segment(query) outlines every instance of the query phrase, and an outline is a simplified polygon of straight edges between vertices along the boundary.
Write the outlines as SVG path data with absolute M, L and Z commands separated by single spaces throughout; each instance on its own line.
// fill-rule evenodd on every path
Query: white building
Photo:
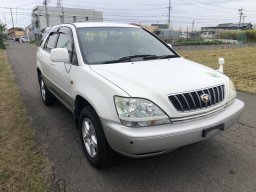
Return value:
M 32 36 L 32 39 L 36 37 L 41 35 L 42 31 L 48 27 L 64 23 L 85 22 L 102 22 L 103 20 L 103 14 L 101 11 L 97 11 L 93 9 L 85 9 L 71 8 L 67 8 L 59 6 L 55 7 L 49 7 L 45 8 L 45 6 L 37 6 L 37 7 L 33 9 L 32 16 L 32 21 L 31 32 L 30 36 Z

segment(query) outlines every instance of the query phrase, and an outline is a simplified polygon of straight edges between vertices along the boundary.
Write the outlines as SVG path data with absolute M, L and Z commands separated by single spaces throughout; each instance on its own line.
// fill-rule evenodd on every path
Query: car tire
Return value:
M 54 104 L 55 103 L 55 99 L 54 95 L 50 92 L 45 84 L 44 79 L 43 81 L 43 77 L 41 74 L 39 77 L 39 82 L 41 97 L 43 102 L 46 106 L 50 106 Z
M 97 114 L 93 108 L 89 106 L 85 106 L 82 110 L 79 117 L 79 125 L 80 137 L 84 152 L 88 160 L 91 165 L 97 168 L 105 168 L 111 165 L 113 161 L 114 152 L 112 151 L 107 142 L 101 123 Z

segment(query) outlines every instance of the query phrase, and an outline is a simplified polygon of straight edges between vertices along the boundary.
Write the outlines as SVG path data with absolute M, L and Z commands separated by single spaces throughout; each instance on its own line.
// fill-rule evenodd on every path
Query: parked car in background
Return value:
M 211 32 L 204 32 L 200 34 L 200 37 L 204 39 L 212 39 L 214 36 L 215 35 Z
M 27 43 L 28 42 L 29 44 L 30 40 L 28 36 L 21 36 L 19 39 L 20 43 L 21 42 Z
M 224 74 L 218 71 L 183 58 L 164 42 L 149 32 L 137 26 L 121 24 L 88 22 L 84 23 L 65 24 L 54 26 L 43 41 L 37 51 L 37 71 L 42 101 L 47 106 L 53 105 L 57 97 L 73 114 L 75 122 L 79 130 L 82 145 L 87 159 L 93 166 L 102 168 L 108 166 L 113 158 L 114 151 L 127 156 L 137 158 L 163 154 L 183 146 L 202 141 L 214 136 L 231 127 L 241 115 L 245 104 L 236 98 L 236 89 L 231 80 Z M 224 63 L 223 58 L 220 63 Z
M 21 37 L 14 37 L 13 40 L 19 42 L 20 38 Z

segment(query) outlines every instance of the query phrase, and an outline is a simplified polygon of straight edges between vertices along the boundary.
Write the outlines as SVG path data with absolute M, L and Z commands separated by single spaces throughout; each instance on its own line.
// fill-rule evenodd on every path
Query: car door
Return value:
M 74 66 L 77 66 L 77 61 L 76 54 L 74 46 L 74 43 L 72 31 L 69 27 L 61 27 L 59 31 L 59 37 L 56 46 L 56 48 L 66 48 L 68 51 L 70 59 L 70 61 L 66 63 L 62 62 L 63 63 L 60 62 L 56 63 L 52 62 L 52 65 L 54 69 L 54 81 L 57 87 L 57 93 L 60 98 L 66 106 L 67 107 L 71 110 L 72 110 L 73 104 L 73 100 L 71 96 L 71 90 L 73 85 L 73 81 L 70 79 L 70 75 Z
M 59 34 L 58 34 L 57 31 L 53 32 L 48 36 L 48 37 L 45 43 L 42 47 L 39 48 L 38 53 L 38 62 L 40 62 L 41 66 L 42 73 L 45 81 L 46 81 L 47 86 L 51 89 L 54 87 L 54 79 L 53 81 L 54 74 L 52 68 L 50 56 L 50 53 L 51 49 L 55 48 Z

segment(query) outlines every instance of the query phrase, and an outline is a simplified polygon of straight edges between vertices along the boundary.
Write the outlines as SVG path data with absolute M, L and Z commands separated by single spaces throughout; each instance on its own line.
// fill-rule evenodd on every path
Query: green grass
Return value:
M 0 122 L 0 191 L 3 192 L 15 191 L 19 192 L 23 191 L 28 192 L 41 192 L 48 191 L 47 174 L 47 161 L 42 154 L 35 141 L 34 133 L 22 101 L 14 81 L 14 79 L 6 59 L 5 52 L 0 49 Z
M 256 47 L 245 47 L 243 48 L 238 48 L 207 50 L 185 51 L 179 51 L 180 55 L 184 56 L 186 58 L 200 63 L 208 66 L 215 69 L 219 68 L 218 61 L 218 57 L 225 57 L 224 73 L 231 78 L 234 82 L 236 86 L 237 90 L 250 93 L 256 94 Z

